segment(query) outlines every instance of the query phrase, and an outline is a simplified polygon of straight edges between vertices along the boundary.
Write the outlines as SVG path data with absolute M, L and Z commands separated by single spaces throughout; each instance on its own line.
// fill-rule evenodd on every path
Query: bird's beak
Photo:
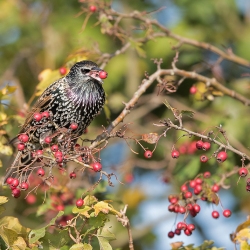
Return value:
M 100 71 L 101 71 L 103 70 L 97 67 L 93 67 L 89 73 L 89 76 L 95 79 L 101 83 L 102 85 L 103 82 L 99 75 Z

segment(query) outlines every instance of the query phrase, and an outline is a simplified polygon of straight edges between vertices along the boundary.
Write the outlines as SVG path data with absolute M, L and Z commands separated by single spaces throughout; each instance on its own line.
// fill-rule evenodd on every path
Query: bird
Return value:
M 101 111 L 105 102 L 105 92 L 102 85 L 104 80 L 107 76 L 107 72 L 99 68 L 96 63 L 88 60 L 84 60 L 74 64 L 67 75 L 57 80 L 45 89 L 45 90 L 35 103 L 28 115 L 18 135 L 10 141 L 13 145 L 17 144 L 23 146 L 16 156 L 11 166 L 8 168 L 4 178 L 4 185 L 9 177 L 14 178 L 18 178 L 22 181 L 26 181 L 32 171 L 32 151 L 41 148 L 44 142 L 44 138 L 52 135 L 61 129 L 69 130 L 71 125 L 76 124 L 71 135 L 75 142 L 79 136 L 81 136 L 97 114 Z M 25 144 L 21 142 L 23 138 Z M 23 136 L 26 135 L 25 140 Z

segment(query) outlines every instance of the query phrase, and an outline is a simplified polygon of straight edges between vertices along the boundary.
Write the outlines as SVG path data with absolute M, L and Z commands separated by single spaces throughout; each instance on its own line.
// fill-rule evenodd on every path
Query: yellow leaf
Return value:
M 242 241 L 240 245 L 240 250 L 250 250 L 250 247 L 247 241 Z
M 249 226 L 250 226 L 250 217 L 248 217 L 246 221 L 239 225 L 236 229 L 236 233 Z
M 1 159 L 0 161 L 0 169 L 3 165 Z
M 7 119 L 7 115 L 5 113 L 1 112 L 0 113 L 0 121 L 5 121 Z
M 40 73 L 38 76 L 38 80 L 41 81 L 45 80 L 43 79 L 49 78 L 47 77 L 51 74 L 52 70 L 50 69 L 45 69 L 41 72 Z
M 244 228 L 246 229 L 243 229 L 237 233 L 235 239 L 233 240 L 240 242 L 242 242 L 250 239 L 250 229 L 248 228 Z
M 109 204 L 102 201 L 98 202 L 98 203 L 94 205 L 95 215 L 96 216 L 101 212 L 106 213 L 104 214 L 108 214 L 110 210 Z
M 94 205 L 94 210 L 95 210 L 94 212 L 96 217 L 100 212 L 104 212 L 102 213 L 107 214 L 110 212 L 113 214 L 120 216 L 122 215 L 109 204 L 107 202 L 101 201 L 99 202 Z
M 90 218 L 90 216 L 88 212 L 88 210 L 89 212 L 92 208 L 88 206 L 83 207 L 85 208 L 80 209 L 76 207 L 75 206 L 72 210 L 72 213 L 76 214 L 77 213 L 84 215 L 86 218 Z
M 41 76 L 44 77 L 42 81 L 37 85 L 37 89 L 36 96 L 40 96 L 47 87 L 51 84 L 57 80 L 61 77 L 59 70 L 54 70 L 50 72 L 49 71 L 45 72 L 47 73 Z
M 5 155 L 9 155 L 8 156 L 13 154 L 13 151 L 11 147 L 9 146 L 3 145 L 0 141 L 0 153 Z
M 0 196 L 0 205 L 4 204 L 8 202 L 8 198 L 4 196 Z
M 10 94 L 14 92 L 17 88 L 18 87 L 12 86 L 8 86 L 6 87 L 7 91 L 7 94 Z
M 97 202 L 98 201 L 96 197 L 89 195 L 87 195 L 84 199 L 84 204 L 89 205 L 89 206 Z

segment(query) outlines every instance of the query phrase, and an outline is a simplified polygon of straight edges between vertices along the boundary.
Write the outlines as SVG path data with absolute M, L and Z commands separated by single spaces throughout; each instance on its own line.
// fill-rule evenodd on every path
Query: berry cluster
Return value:
M 186 235 L 190 236 L 195 229 L 195 226 L 192 224 L 186 224 L 185 220 L 189 215 L 194 217 L 200 212 L 201 208 L 199 204 L 196 202 L 201 201 L 212 202 L 210 203 L 218 205 L 219 201 L 219 197 L 217 194 L 220 189 L 220 186 L 216 184 L 211 184 L 211 180 L 209 180 L 210 176 L 211 176 L 210 172 L 206 172 L 202 175 L 200 175 L 194 179 L 189 181 L 181 186 L 180 191 L 181 191 L 179 195 L 171 195 L 168 197 L 170 204 L 168 207 L 168 210 L 177 214 L 184 214 L 184 221 L 178 223 L 174 232 L 170 231 L 168 235 L 171 239 L 176 235 L 180 235 L 182 229 Z M 223 212 L 224 217 L 230 217 L 232 212 L 228 209 L 224 209 Z M 219 212 L 215 210 L 212 213 L 212 217 L 216 219 L 219 218 Z
M 27 172 L 31 171 L 46 180 L 53 177 L 51 170 L 54 166 L 60 170 L 65 168 L 67 162 L 77 159 L 81 162 L 88 164 L 89 168 L 95 172 L 99 172 L 102 170 L 102 166 L 98 159 L 97 161 L 93 154 L 98 153 L 98 148 L 94 152 L 87 147 L 83 147 L 78 144 L 75 144 L 75 139 L 73 135 L 74 131 L 78 129 L 78 124 L 74 122 L 70 124 L 68 129 L 64 129 L 50 136 L 46 136 L 41 144 L 40 149 L 35 149 L 34 145 L 30 141 L 31 133 L 21 133 L 18 137 L 17 149 L 24 155 L 31 155 L 31 162 L 29 165 L 25 166 L 17 173 L 13 172 L 13 177 L 9 177 L 6 181 L 12 191 L 12 196 L 16 198 L 20 197 L 22 190 L 26 191 L 29 187 L 28 181 L 26 175 Z M 47 111 L 34 113 L 33 118 L 35 125 L 41 128 L 50 122 L 51 114 Z M 75 179 L 77 177 L 75 170 L 69 174 L 70 179 Z M 47 167 L 49 171 L 45 171 Z M 48 176 L 44 175 L 48 172 Z M 30 131 L 32 131 L 31 127 Z
M 185 183 L 180 187 L 181 191 L 179 195 L 170 195 L 169 198 L 170 205 L 168 207 L 168 211 L 178 214 L 183 214 L 184 216 L 183 221 L 177 223 L 175 230 L 168 233 L 168 237 L 172 238 L 176 235 L 180 235 L 183 230 L 185 235 L 190 236 L 195 229 L 195 226 L 192 224 L 188 224 L 185 222 L 188 216 L 194 217 L 200 212 L 201 208 L 197 201 L 205 201 L 214 204 L 218 205 L 220 201 L 217 193 L 219 192 L 220 188 L 219 184 L 214 183 L 210 180 L 211 174 L 210 172 L 206 172 L 199 175 L 196 178 Z M 173 148 L 171 152 L 171 157 L 174 159 L 178 159 L 181 154 L 185 154 L 187 153 L 192 154 L 199 150 L 205 151 L 209 151 L 211 147 L 211 143 L 207 141 L 197 140 L 199 141 L 194 141 L 188 144 L 186 143 L 180 146 L 179 150 Z M 200 161 L 203 163 L 207 162 L 211 157 L 215 157 L 218 163 L 222 163 L 227 160 L 227 153 L 224 151 L 220 151 L 212 154 L 210 158 L 203 153 L 200 157 Z M 239 175 L 243 177 L 247 175 L 248 173 L 247 169 L 242 167 L 239 171 Z M 227 218 L 231 216 L 231 211 L 228 209 L 223 210 L 223 216 Z M 145 158 L 152 158 L 152 153 L 150 150 L 146 150 L 144 154 Z M 215 209 L 212 213 L 212 217 L 216 219 L 221 215 Z M 250 191 L 250 180 L 248 187 Z

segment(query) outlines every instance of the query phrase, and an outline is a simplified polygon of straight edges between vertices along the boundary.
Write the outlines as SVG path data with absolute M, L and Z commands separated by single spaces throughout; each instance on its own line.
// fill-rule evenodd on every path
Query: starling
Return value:
M 41 148 L 45 138 L 52 135 L 61 129 L 70 129 L 72 123 L 76 124 L 71 135 L 75 140 L 84 133 L 85 130 L 102 108 L 105 102 L 105 93 L 101 83 L 103 83 L 102 79 L 106 78 L 107 73 L 99 68 L 93 61 L 80 61 L 71 68 L 68 74 L 51 84 L 43 93 L 36 102 L 33 107 L 20 131 L 19 136 L 15 137 L 12 141 L 13 144 L 23 145 L 20 141 L 20 134 L 28 135 L 28 141 L 25 145 L 25 149 L 19 151 L 13 163 L 9 168 L 4 179 L 5 184 L 8 177 L 18 178 L 22 181 L 26 181 L 31 171 L 30 166 L 32 163 L 31 157 L 32 150 Z M 38 117 L 44 113 L 45 117 Z M 51 119 L 47 119 L 46 115 Z

